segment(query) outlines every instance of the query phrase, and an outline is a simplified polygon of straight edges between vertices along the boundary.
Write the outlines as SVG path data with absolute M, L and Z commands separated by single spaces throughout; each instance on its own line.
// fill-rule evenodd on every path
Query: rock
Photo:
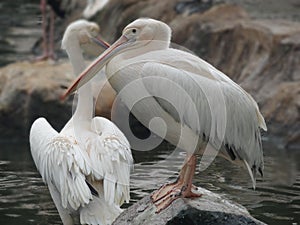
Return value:
M 19 63 L 11 64 L 5 67 L 0 70 L 0 127 L 1 139 L 13 139 L 28 138 L 29 130 L 33 121 L 37 118 L 42 116 L 46 118 L 54 128 L 60 130 L 62 127 L 70 117 L 72 112 L 72 98 L 65 102 L 60 102 L 59 97 L 70 83 L 72 79 L 72 72 L 68 64 L 50 65 L 46 62 L 37 63 L 21 62 Z
M 140 200 L 125 211 L 114 221 L 113 225 L 178 225 L 182 224 L 191 225 L 195 224 L 208 225 L 242 225 L 257 224 L 261 225 L 265 224 L 252 217 L 246 209 L 242 206 L 226 199 L 203 188 L 197 188 L 203 194 L 201 198 L 188 199 L 180 198 L 176 200 L 167 208 L 162 211 L 158 214 L 155 213 L 156 209 L 152 203 L 149 195 Z
M 300 81 L 293 82 L 283 82 L 277 85 L 276 89 L 270 98 L 265 101 L 262 109 L 267 119 L 269 125 L 269 129 L 274 137 L 282 137 L 280 142 L 288 143 L 286 147 L 291 148 L 299 149 L 300 137 L 300 126 L 299 122 L 300 120 L 299 116 L 300 102 Z M 288 140 L 284 140 L 285 137 Z

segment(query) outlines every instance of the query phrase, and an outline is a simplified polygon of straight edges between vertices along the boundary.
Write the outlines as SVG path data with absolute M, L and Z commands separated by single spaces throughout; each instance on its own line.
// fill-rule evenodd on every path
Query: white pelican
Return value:
M 211 146 L 214 152 L 218 149 L 218 154 L 234 163 L 241 165 L 248 169 L 250 175 L 255 188 L 255 176 L 257 172 L 263 174 L 263 155 L 261 140 L 260 128 L 267 130 L 264 119 L 260 112 L 257 104 L 251 96 L 224 74 L 197 56 L 186 52 L 170 48 L 171 30 L 167 24 L 153 19 L 143 18 L 136 20 L 125 27 L 121 37 L 95 60 L 76 80 L 69 88 L 63 97 L 71 93 L 97 74 L 98 71 L 106 64 L 106 74 L 112 87 L 119 93 L 126 89 L 125 102 L 130 102 L 126 97 L 131 97 L 142 92 L 143 101 L 138 102 L 133 109 L 133 114 L 144 124 L 171 143 L 187 151 L 187 155 L 185 163 L 176 182 L 163 186 L 151 196 L 157 208 L 157 212 L 165 208 L 174 200 L 180 197 L 191 197 L 202 196 L 195 192 L 192 183 L 197 160 L 196 155 L 205 153 L 207 146 Z M 165 133 L 158 126 L 152 126 L 148 124 L 150 118 L 161 117 L 169 127 Z M 171 102 L 166 101 L 160 97 L 166 96 L 170 98 Z M 135 88 L 126 88 L 133 83 L 137 84 Z M 145 91 L 152 97 L 145 98 Z M 138 90 L 138 86 L 144 86 Z M 195 111 L 196 117 L 192 116 Z M 129 95 L 131 89 L 133 94 Z M 185 92 L 189 97 L 184 96 Z
M 59 134 L 44 118 L 38 118 L 32 125 L 30 132 L 30 143 L 31 151 L 35 164 L 48 188 L 64 225 L 69 225 L 74 224 L 73 216 L 77 219 L 79 215 L 81 224 L 99 224 L 104 225 L 111 224 L 114 220 L 121 212 L 120 206 L 124 201 L 128 202 L 130 197 L 129 188 L 130 170 L 133 162 L 130 146 L 126 138 L 120 130 L 110 121 L 101 117 L 96 117 L 92 118 L 93 106 L 93 101 L 90 89 L 90 84 L 88 83 L 79 90 L 78 103 L 74 114 Z M 78 74 L 85 68 L 85 64 L 81 50 L 82 45 L 92 44 L 96 35 L 99 31 L 99 27 L 94 23 L 88 22 L 84 20 L 80 20 L 71 24 L 66 30 L 62 42 L 62 46 L 67 52 L 75 73 Z

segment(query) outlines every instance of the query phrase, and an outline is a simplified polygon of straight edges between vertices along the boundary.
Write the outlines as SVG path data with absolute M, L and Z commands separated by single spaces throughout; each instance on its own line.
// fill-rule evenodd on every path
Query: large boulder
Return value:
M 157 214 L 156 212 L 156 208 L 151 201 L 150 196 L 147 196 L 140 200 L 125 211 L 114 221 L 113 225 L 182 225 L 180 224 L 193 225 L 199 224 L 204 225 L 251 225 L 263 225 L 264 223 L 259 221 L 252 217 L 244 207 L 238 204 L 228 200 L 221 196 L 199 187 L 197 190 L 203 194 L 201 198 L 187 199 L 180 198 L 176 200 L 167 208 Z
M 34 63 L 34 64 L 27 62 L 21 62 L 19 63 L 11 64 L 5 67 L 0 70 L 0 131 L 1 135 L 0 139 L 13 139 L 28 138 L 29 131 L 32 123 L 35 119 L 42 116 L 46 118 L 55 129 L 60 130 L 70 117 L 72 113 L 72 98 L 65 102 L 60 101 L 59 98 L 65 89 L 70 83 L 73 78 L 71 68 L 67 63 L 52 65 L 47 62 Z

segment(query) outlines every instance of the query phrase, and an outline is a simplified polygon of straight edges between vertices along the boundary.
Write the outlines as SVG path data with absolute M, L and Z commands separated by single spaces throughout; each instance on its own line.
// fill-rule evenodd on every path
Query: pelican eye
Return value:
M 132 33 L 136 33 L 138 31 L 136 29 L 132 29 Z

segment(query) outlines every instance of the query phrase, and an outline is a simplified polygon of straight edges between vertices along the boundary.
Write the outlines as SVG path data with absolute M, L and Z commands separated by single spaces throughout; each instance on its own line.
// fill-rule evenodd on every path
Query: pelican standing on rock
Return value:
M 136 20 L 125 27 L 121 37 L 95 60 L 77 79 L 69 88 L 63 97 L 65 97 L 77 89 L 80 90 L 83 84 L 96 75 L 98 71 L 106 65 L 106 74 L 112 87 L 119 93 L 126 91 L 124 102 L 128 102 L 127 96 L 131 97 L 139 94 L 136 88 L 126 88 L 135 83 L 142 87 L 138 90 L 144 92 L 141 100 L 133 109 L 133 113 L 144 125 L 148 126 L 152 131 L 178 147 L 187 151 L 186 159 L 178 178 L 174 183 L 164 185 L 152 195 L 152 200 L 157 208 L 157 212 L 161 211 L 179 197 L 200 197 L 192 183 L 197 161 L 197 155 L 203 155 L 208 144 L 219 155 L 247 169 L 255 186 L 255 176 L 258 171 L 262 176 L 264 167 L 260 128 L 267 130 L 264 119 L 260 112 L 257 104 L 251 96 L 224 74 L 205 61 L 194 55 L 183 51 L 170 48 L 171 30 L 169 26 L 163 22 L 147 18 L 142 18 Z M 169 127 L 164 134 L 159 126 L 149 126 L 149 118 L 161 117 Z M 171 101 L 169 102 L 162 98 L 166 92 Z M 130 96 L 130 90 L 134 93 Z M 196 118 L 192 115 L 196 112 Z
M 59 133 L 52 128 L 45 118 L 39 118 L 33 122 L 30 132 L 30 143 L 31 151 L 35 164 L 48 188 L 64 225 L 73 225 L 79 216 L 80 224 L 106 225 L 111 224 L 114 220 L 121 212 L 120 206 L 124 201 L 129 202 L 129 187 L 130 171 L 133 161 L 130 146 L 126 138 L 120 130 L 110 121 L 101 117 L 96 117 L 92 118 L 93 108 L 93 99 L 89 82 L 80 89 L 78 96 L 78 103 L 74 114 L 65 126 Z M 69 25 L 65 32 L 62 43 L 62 47 L 66 50 L 74 70 L 74 74 L 80 74 L 85 67 L 84 59 L 81 51 L 81 47 L 91 45 L 95 46 L 94 42 L 96 37 L 99 32 L 99 27 L 94 23 L 88 22 L 84 20 L 79 20 Z

